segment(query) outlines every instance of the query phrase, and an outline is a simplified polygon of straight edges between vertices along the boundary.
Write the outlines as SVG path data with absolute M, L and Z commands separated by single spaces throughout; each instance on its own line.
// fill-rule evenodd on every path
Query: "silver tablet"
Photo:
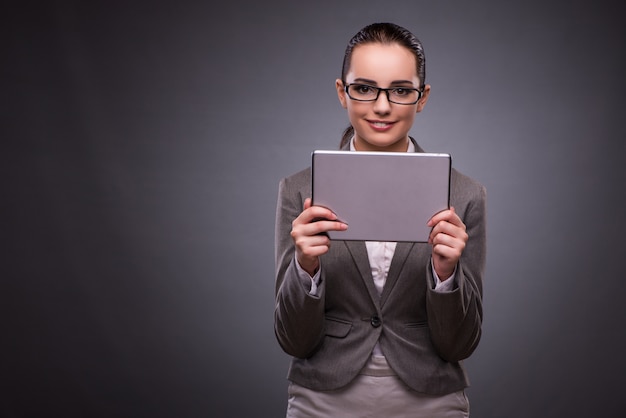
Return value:
M 427 242 L 430 230 L 426 223 L 435 214 L 449 207 L 451 155 L 438 153 L 366 152 L 317 150 L 312 153 L 312 204 L 329 208 L 343 221 L 349 225 L 347 231 L 330 231 L 329 238 L 336 240 L 396 241 Z

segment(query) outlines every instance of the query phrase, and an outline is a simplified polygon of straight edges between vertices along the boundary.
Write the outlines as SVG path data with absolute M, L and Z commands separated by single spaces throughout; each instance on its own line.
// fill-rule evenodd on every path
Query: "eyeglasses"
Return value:
M 355 83 L 349 84 L 344 83 L 347 95 L 353 100 L 365 102 L 372 102 L 377 100 L 381 91 L 385 92 L 386 95 L 389 102 L 398 104 L 407 105 L 416 104 L 418 100 L 422 97 L 422 90 L 413 88 L 403 87 L 381 88 L 364 84 L 359 84 Z

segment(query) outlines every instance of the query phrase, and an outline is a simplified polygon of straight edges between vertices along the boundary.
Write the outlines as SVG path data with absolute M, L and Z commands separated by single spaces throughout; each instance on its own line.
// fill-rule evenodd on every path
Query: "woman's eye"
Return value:
M 372 89 L 370 86 L 365 85 L 361 85 L 357 86 L 357 92 L 363 94 L 371 93 Z
M 393 90 L 393 94 L 394 94 L 398 96 L 405 96 L 409 94 L 410 94 L 410 90 L 402 88 L 397 88 Z

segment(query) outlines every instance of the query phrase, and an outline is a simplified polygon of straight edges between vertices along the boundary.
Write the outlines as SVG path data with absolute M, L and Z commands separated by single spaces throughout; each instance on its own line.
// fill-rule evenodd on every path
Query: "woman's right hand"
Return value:
M 348 225 L 342 222 L 337 221 L 337 216 L 329 209 L 319 206 L 311 206 L 311 198 L 307 198 L 304 203 L 304 210 L 292 223 L 292 227 L 291 236 L 294 242 L 296 251 L 296 258 L 301 267 L 312 277 L 317 271 L 319 267 L 319 257 L 329 251 L 330 244 L 330 240 L 326 232 L 335 230 L 340 231 L 346 230 Z

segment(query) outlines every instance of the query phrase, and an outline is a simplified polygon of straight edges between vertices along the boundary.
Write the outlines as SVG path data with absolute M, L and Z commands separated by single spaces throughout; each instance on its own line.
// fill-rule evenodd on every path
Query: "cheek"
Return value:
M 356 102 L 353 100 L 349 100 L 348 99 L 346 108 L 350 116 L 355 116 L 367 114 L 367 108 L 362 104 L 364 103 Z
M 350 120 L 355 120 L 359 119 L 365 114 L 363 108 L 352 102 L 348 102 L 345 107 L 347 110 L 348 116 Z
M 414 119 L 416 115 L 419 110 L 418 110 L 417 106 L 408 106 L 408 108 L 403 110 L 404 111 L 400 114 L 403 119 L 412 120 Z

